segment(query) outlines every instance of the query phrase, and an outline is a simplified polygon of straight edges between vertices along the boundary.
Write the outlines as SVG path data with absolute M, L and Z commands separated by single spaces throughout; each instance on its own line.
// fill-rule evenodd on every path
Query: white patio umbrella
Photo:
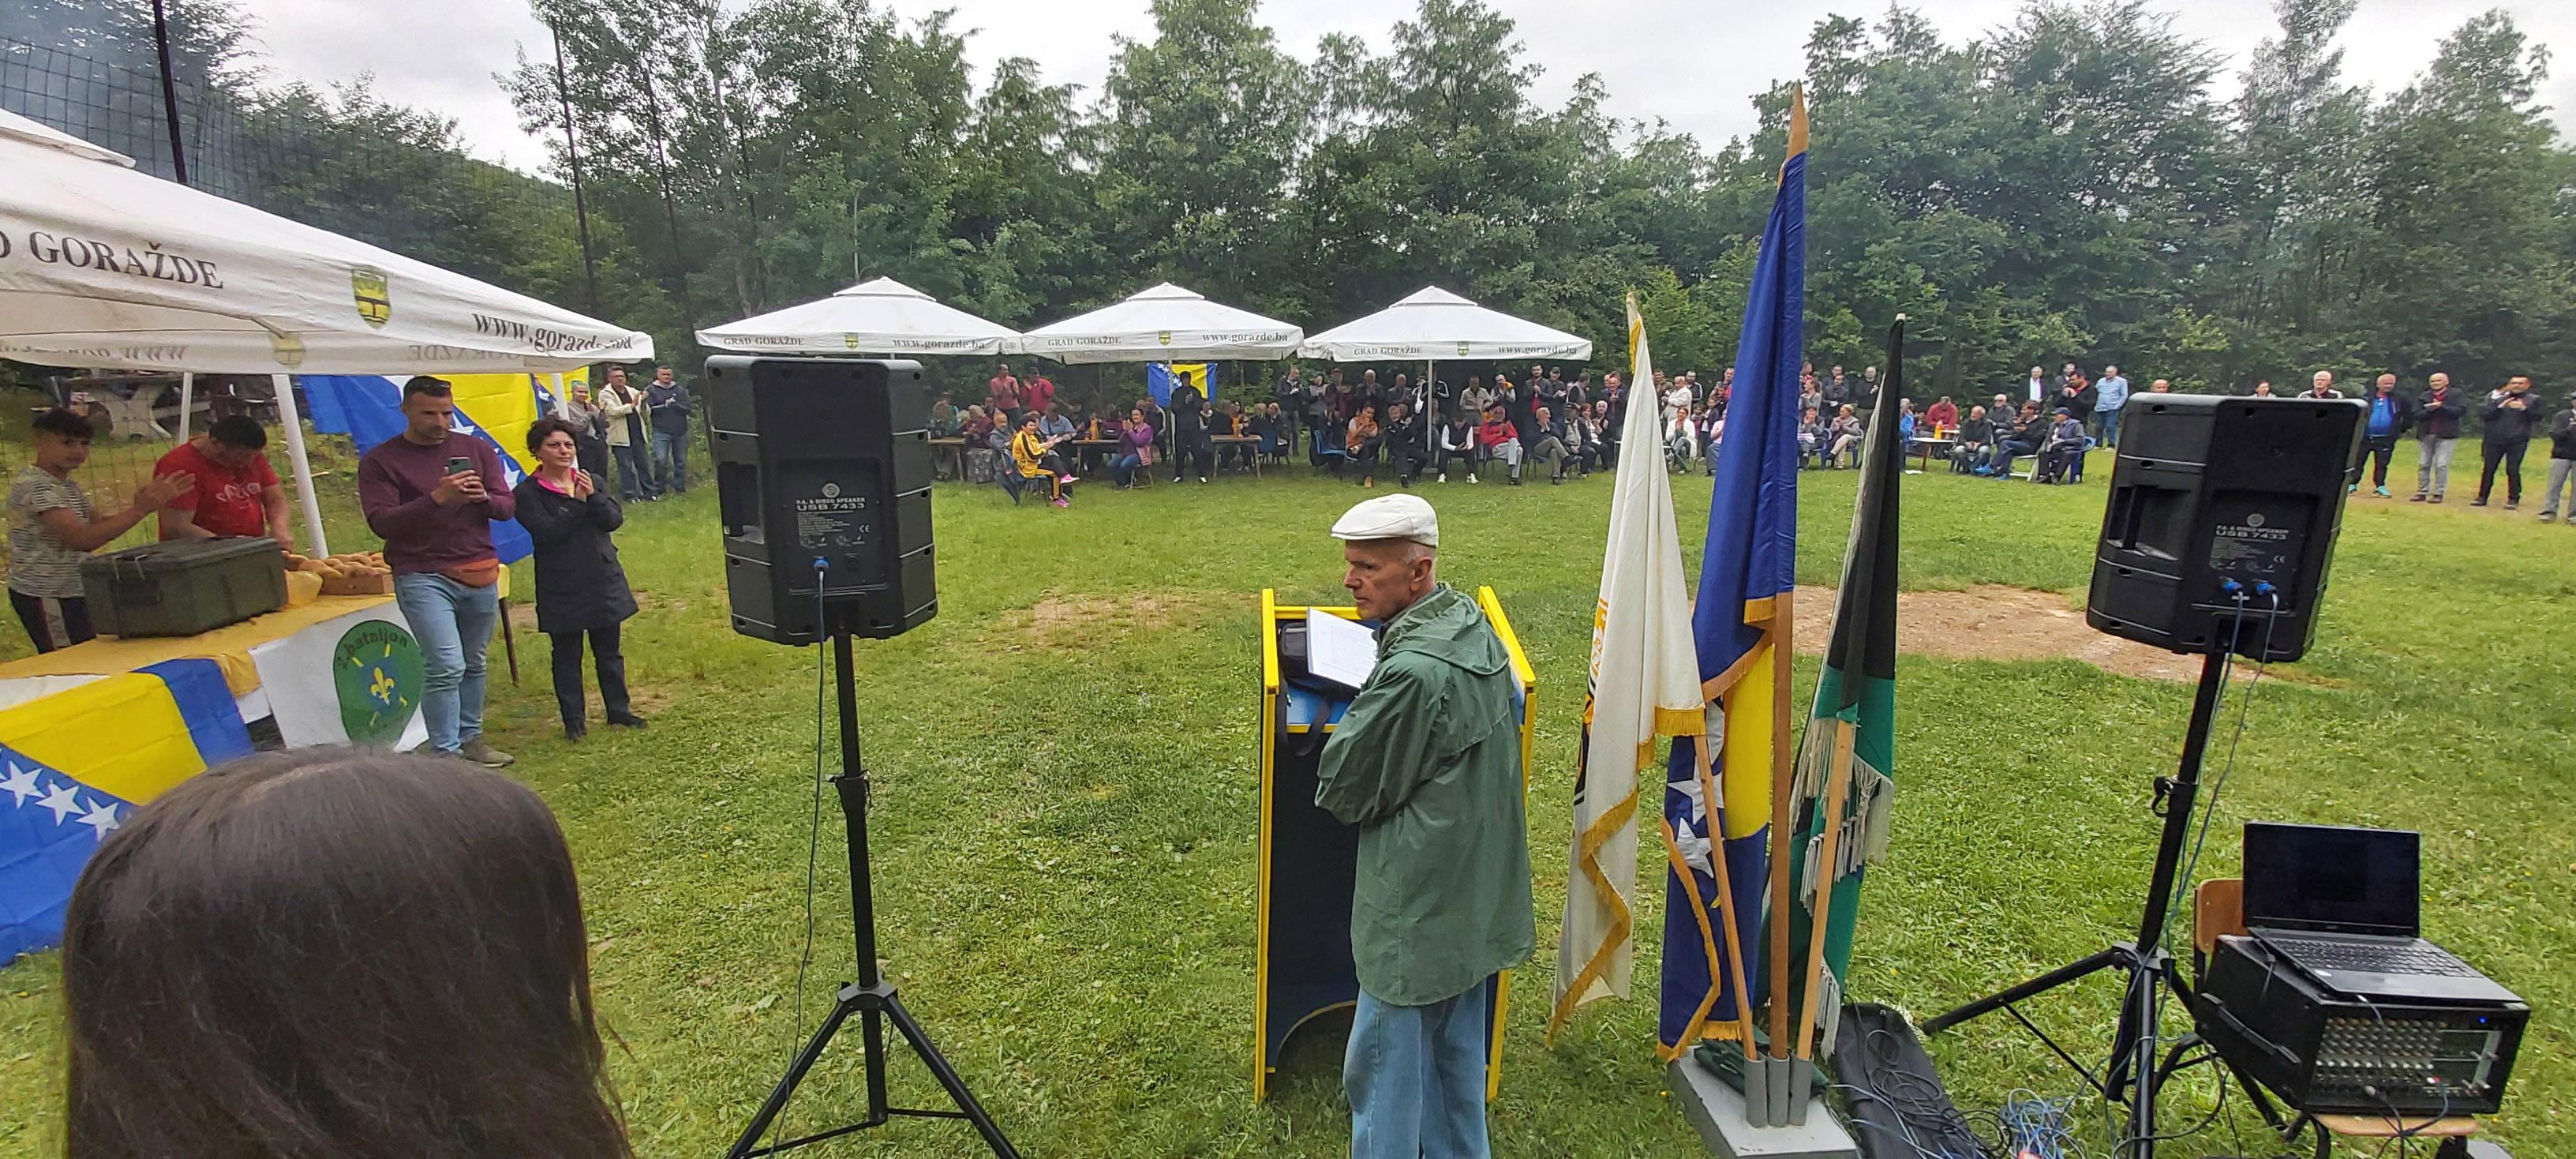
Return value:
M 879 354 L 996 355 L 1019 336 L 1015 331 L 940 302 L 893 279 L 882 277 L 844 289 L 831 296 L 696 332 L 700 344 L 737 351 L 807 354 Z
M 1009 349 L 1069 364 L 1136 362 L 1199 362 L 1232 359 L 1273 360 L 1290 356 L 1303 336 L 1300 327 L 1211 301 L 1178 285 L 1163 283 L 1105 307 L 1027 332 Z
M 653 356 L 652 338 L 376 247 L 136 171 L 130 160 L 6 112 L 0 114 L 0 257 L 0 356 L 58 365 L 273 376 L 313 549 L 326 550 L 289 373 L 370 374 L 570 370 L 594 362 L 628 362 Z
M 1518 358 L 1583 360 L 1591 358 L 1594 345 L 1587 339 L 1477 305 L 1473 301 L 1437 287 L 1427 287 L 1389 307 L 1310 338 L 1298 347 L 1299 356 L 1326 358 L 1336 362 L 1420 360 L 1425 363 L 1422 388 L 1427 398 L 1432 387 L 1434 361 L 1444 359 L 1476 360 Z

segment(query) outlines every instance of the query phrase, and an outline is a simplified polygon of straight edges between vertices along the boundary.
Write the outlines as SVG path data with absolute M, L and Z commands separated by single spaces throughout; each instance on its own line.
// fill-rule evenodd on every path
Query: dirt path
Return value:
M 1982 585 L 1962 591 L 1907 592 L 1899 594 L 1898 645 L 1901 652 L 1961 659 L 2026 660 L 2073 658 L 2118 675 L 2185 682 L 2197 680 L 2201 661 L 2093 630 L 2063 594 L 1998 585 Z M 1835 591 L 1829 587 L 1799 586 L 1796 597 L 1798 650 L 1821 654 L 1828 639 Z

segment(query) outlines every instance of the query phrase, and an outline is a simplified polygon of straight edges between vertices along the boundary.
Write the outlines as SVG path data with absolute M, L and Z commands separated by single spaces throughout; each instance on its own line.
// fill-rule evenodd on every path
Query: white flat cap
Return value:
M 1335 538 L 1348 541 L 1399 539 L 1413 541 L 1435 549 L 1438 545 L 1438 526 L 1436 513 L 1427 501 L 1415 494 L 1399 493 L 1370 498 L 1352 507 L 1332 526 L 1330 534 Z

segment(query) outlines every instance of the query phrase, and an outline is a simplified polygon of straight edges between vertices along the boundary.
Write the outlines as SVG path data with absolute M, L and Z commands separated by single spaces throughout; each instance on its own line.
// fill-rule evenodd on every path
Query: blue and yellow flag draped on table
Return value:
M 554 411 L 556 403 L 549 381 L 535 374 L 443 374 L 451 386 L 455 410 L 454 429 L 483 439 L 497 449 L 508 485 L 515 486 L 535 464 L 523 441 L 528 428 L 539 418 Z M 405 423 L 399 411 L 401 386 L 396 380 L 380 376 L 306 376 L 297 376 L 310 403 L 311 419 L 316 432 L 349 434 L 361 452 L 402 433 Z M 525 558 L 533 550 L 524 530 L 513 520 L 492 525 L 494 548 L 503 564 Z M 580 374 L 565 375 L 568 384 L 584 377 Z
M 0 964 L 58 943 L 71 890 L 96 847 L 138 808 L 205 768 L 251 752 L 251 743 L 223 671 L 213 659 L 182 659 L 155 664 L 135 672 L 105 676 L 0 711 Z
M 1707 1039 L 1748 1038 L 1752 1032 L 1745 988 L 1762 986 L 1749 940 L 1759 929 L 1773 810 L 1788 769 L 1789 635 L 1795 556 L 1799 376 L 1803 358 L 1804 179 L 1807 126 L 1802 96 L 1793 96 L 1787 157 L 1760 244 L 1743 321 L 1727 421 L 1714 467 L 1713 494 L 1692 622 L 1714 750 L 1677 742 L 1669 759 L 1663 818 L 1669 858 L 1658 1039 L 1668 1059 Z

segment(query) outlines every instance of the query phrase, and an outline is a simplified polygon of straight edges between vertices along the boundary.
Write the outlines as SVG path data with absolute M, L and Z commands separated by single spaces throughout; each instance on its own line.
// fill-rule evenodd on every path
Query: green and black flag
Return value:
M 1829 1052 L 1850 958 L 1863 869 L 1886 854 L 1892 790 L 1897 598 L 1898 502 L 1906 445 L 1897 407 L 1904 388 L 1903 315 L 1889 332 L 1886 381 L 1874 403 L 1865 441 L 1852 529 L 1812 715 L 1799 752 L 1795 790 L 1797 874 L 1790 931 L 1804 968 L 1796 972 L 1802 1047 Z M 1814 921 L 1820 881 L 1829 897 L 1821 932 Z M 1821 986 L 1810 987 L 1820 963 L 1826 973 Z

